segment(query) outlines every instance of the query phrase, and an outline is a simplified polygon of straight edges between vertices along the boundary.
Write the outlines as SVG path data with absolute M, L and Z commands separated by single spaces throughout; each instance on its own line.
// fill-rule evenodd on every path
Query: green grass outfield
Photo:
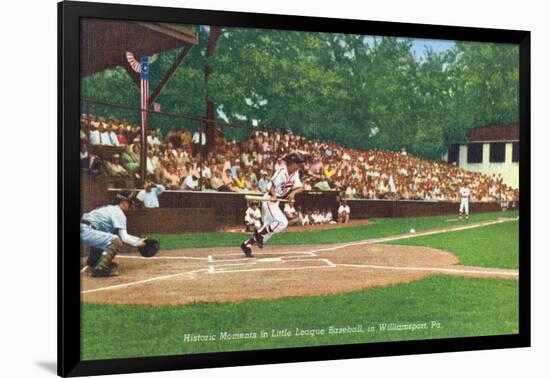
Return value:
M 498 218 L 519 216 L 517 211 L 506 212 L 472 214 L 469 221 L 455 222 L 448 221 L 457 219 L 456 215 L 408 218 L 375 218 L 372 224 L 353 226 L 342 228 L 316 230 L 312 226 L 312 231 L 275 234 L 270 240 L 269 245 L 322 244 L 344 242 L 350 242 L 406 233 L 412 228 L 419 232 L 437 228 L 457 226 L 463 224 L 494 220 Z M 219 232 L 210 232 L 206 233 L 170 234 L 153 234 L 148 236 L 155 238 L 159 241 L 163 250 L 170 249 L 239 246 L 245 237 L 241 233 Z
M 519 265 L 518 251 L 519 245 L 519 227 L 518 222 L 508 222 L 473 229 L 426 236 L 389 242 L 386 244 L 393 244 L 419 246 L 423 246 L 452 251 L 459 259 L 459 265 L 471 265 L 484 267 L 505 268 L 517 269 Z M 496 249 L 494 247 L 496 242 L 500 248 Z
M 507 334 L 518 333 L 518 282 L 495 279 L 477 279 L 436 275 L 411 283 L 327 296 L 316 296 L 219 304 L 199 304 L 159 307 L 82 304 L 82 358 L 86 360 L 240 350 L 373 342 L 401 340 Z M 403 240 L 399 244 L 413 244 L 445 249 L 456 254 L 462 264 L 512 268 L 518 265 L 518 221 L 467 230 Z M 323 242 L 348 241 L 401 233 L 413 227 L 419 230 L 449 226 L 448 216 L 410 219 L 381 219 L 370 225 L 353 227 L 358 235 L 346 229 L 323 231 L 321 235 Z M 381 331 L 380 323 L 411 324 L 427 324 L 428 329 L 392 331 Z M 235 333 L 257 332 L 257 339 L 218 340 L 222 332 Z M 329 327 L 354 326 L 358 324 L 363 326 L 364 333 L 328 334 Z M 281 244 L 293 244 L 297 235 L 307 238 L 318 231 L 302 234 L 284 234 L 275 241 Z M 216 335 L 217 341 L 185 342 L 185 334 L 198 335 Z M 325 329 L 325 335 L 309 336 L 296 336 L 296 327 L 303 329 Z M 473 215 L 471 222 L 493 219 L 504 216 L 517 216 L 513 213 Z M 291 331 L 290 337 L 270 337 L 273 329 Z M 180 248 L 178 241 L 189 247 L 190 239 L 169 238 L 175 248 Z M 233 245 L 232 234 L 220 234 L 224 245 Z M 201 246 L 220 241 L 208 238 Z M 260 338 L 261 331 L 267 332 L 269 337 Z M 432 328 L 432 320 L 441 326 Z M 324 236 L 330 231 L 333 239 Z

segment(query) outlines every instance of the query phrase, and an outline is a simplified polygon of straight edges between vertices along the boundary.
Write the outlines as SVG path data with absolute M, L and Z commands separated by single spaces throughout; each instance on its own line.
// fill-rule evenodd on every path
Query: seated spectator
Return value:
M 320 213 L 318 209 L 314 209 L 314 210 L 311 216 L 312 223 L 315 225 L 319 225 L 323 224 L 324 218 Z
M 161 143 L 157 135 L 157 131 L 153 129 L 153 130 L 150 131 L 148 136 L 147 137 L 147 144 L 150 145 L 160 145 Z
M 267 191 L 268 185 L 270 181 L 267 176 L 267 172 L 262 170 L 261 173 L 261 177 L 258 183 L 259 189 L 262 193 L 266 193 Z
M 236 178 L 238 175 L 239 170 L 240 172 L 240 161 L 239 159 L 235 159 L 230 169 L 231 169 L 231 174 L 233 178 Z
M 357 193 L 355 188 L 351 185 L 349 185 L 346 189 L 345 193 L 345 197 L 348 198 L 355 198 Z
M 226 192 L 231 191 L 230 187 L 227 186 L 224 182 L 222 178 L 222 173 L 219 171 L 215 171 L 210 181 L 210 188 L 214 190 L 222 192 Z
M 331 210 L 328 208 L 327 208 L 324 214 L 324 223 L 327 224 L 333 224 L 337 223 L 333 220 L 333 215 Z
M 128 177 L 129 175 L 128 171 L 120 164 L 120 156 L 117 154 L 113 154 L 111 161 L 106 162 L 105 165 L 106 170 L 109 176 L 114 177 Z
M 192 191 L 200 190 L 199 183 L 199 177 L 196 173 L 192 173 L 187 176 L 183 181 L 181 188 L 185 190 L 194 190 Z
M 147 174 L 150 175 L 156 175 L 157 173 L 159 161 L 158 157 L 154 155 L 154 151 L 150 149 L 147 154 L 146 166 Z
M 234 177 L 233 181 L 235 186 L 241 191 L 245 190 L 246 188 L 246 184 L 243 172 L 242 171 L 238 171 L 237 177 Z
M 91 123 L 90 125 L 89 136 L 89 140 L 91 145 L 99 145 L 101 144 L 101 140 L 99 128 L 97 123 Z
M 140 157 L 139 152 L 139 145 L 135 144 L 127 147 L 126 151 L 122 153 L 121 160 L 122 164 L 126 169 L 130 173 L 137 172 L 140 166 L 140 162 L 139 161 Z
M 336 172 L 330 163 L 323 171 L 325 178 L 329 180 L 334 176 Z
M 105 123 L 101 122 L 99 127 L 100 139 L 100 144 L 103 145 L 112 145 L 111 140 L 110 133 Z
M 318 182 L 314 185 L 314 187 L 315 189 L 327 191 L 331 190 L 331 188 L 327 180 L 322 180 Z
M 350 218 L 350 209 L 348 205 L 346 200 L 342 200 L 340 205 L 338 209 L 338 221 L 341 223 L 348 223 Z
M 126 146 L 128 144 L 128 140 L 126 138 L 126 129 L 127 125 L 125 121 L 124 122 L 117 126 L 116 129 L 113 128 L 117 134 L 116 136 L 118 140 L 118 144 L 122 146 Z
M 288 221 L 288 226 L 297 225 L 299 221 L 298 216 L 298 214 L 294 206 L 295 202 L 296 201 L 292 200 L 286 203 L 285 203 L 283 211 Z
M 301 208 L 298 213 L 298 218 L 302 226 L 306 226 L 311 224 L 310 221 L 309 215 L 305 212 L 303 212 L 302 213 Z
M 252 232 L 260 229 L 262 225 L 261 221 L 262 215 L 261 217 L 261 212 L 256 202 L 251 202 L 245 213 L 245 223 L 247 232 Z
M 95 177 L 100 175 L 101 165 L 102 163 L 100 159 L 93 155 L 88 151 L 86 143 L 81 143 L 80 152 L 80 165 L 81 169 L 89 175 Z
M 175 167 L 172 163 L 167 163 L 166 167 L 161 169 L 160 177 L 162 182 L 163 182 L 165 187 L 169 189 L 180 189 L 180 183 L 181 177 L 179 173 Z
M 111 120 L 108 124 L 107 130 L 109 137 L 109 144 L 115 146 L 119 146 L 119 142 L 118 137 L 115 131 L 115 126 L 113 122 Z
M 137 199 L 143 202 L 144 208 L 158 208 L 159 206 L 158 196 L 165 191 L 165 186 L 158 184 L 158 185 L 151 181 L 146 181 L 144 189 L 137 193 Z

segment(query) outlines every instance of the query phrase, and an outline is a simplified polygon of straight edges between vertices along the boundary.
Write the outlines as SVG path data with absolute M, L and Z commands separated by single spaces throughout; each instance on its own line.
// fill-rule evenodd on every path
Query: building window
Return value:
M 491 143 L 490 146 L 490 159 L 489 159 L 491 163 L 503 163 L 505 160 L 505 148 L 506 144 L 504 143 Z
M 448 163 L 450 164 L 454 164 L 458 165 L 459 163 L 459 151 L 460 145 L 456 144 L 453 144 L 449 146 L 448 151 Z
M 472 143 L 468 145 L 467 158 L 467 162 L 470 163 L 482 163 L 483 159 L 483 144 L 481 143 Z
M 512 154 L 512 162 L 519 162 L 520 157 L 519 148 L 519 142 L 515 142 L 513 143 Z

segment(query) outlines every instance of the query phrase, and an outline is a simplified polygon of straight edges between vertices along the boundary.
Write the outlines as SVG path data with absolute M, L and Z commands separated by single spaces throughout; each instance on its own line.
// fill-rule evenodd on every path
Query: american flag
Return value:
M 141 103 L 141 119 L 142 123 L 141 132 L 141 136 L 142 144 L 145 140 L 147 125 L 147 119 L 148 111 L 147 113 L 149 90 L 148 82 L 149 80 L 149 60 L 147 56 L 141 58 L 140 62 L 137 61 L 134 56 L 131 52 L 126 52 L 126 57 L 128 62 L 130 66 L 135 72 L 140 73 Z

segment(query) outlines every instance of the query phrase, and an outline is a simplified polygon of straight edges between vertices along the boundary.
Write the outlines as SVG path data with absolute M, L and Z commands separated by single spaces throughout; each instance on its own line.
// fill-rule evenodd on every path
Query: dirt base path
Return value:
M 236 302 L 244 300 L 331 294 L 387 285 L 406 283 L 426 277 L 432 274 L 446 274 L 472 277 L 518 279 L 518 270 L 457 266 L 458 258 L 450 252 L 423 247 L 377 244 L 386 241 L 483 226 L 510 220 L 500 220 L 474 225 L 470 225 L 344 244 L 287 246 L 266 246 L 252 258 L 245 258 L 239 248 L 209 248 L 160 251 L 154 258 L 146 259 L 134 253 L 117 256 L 120 276 L 108 278 L 92 278 L 84 271 L 81 275 L 81 296 L 83 302 L 96 303 L 166 305 L 179 305 L 200 302 Z

